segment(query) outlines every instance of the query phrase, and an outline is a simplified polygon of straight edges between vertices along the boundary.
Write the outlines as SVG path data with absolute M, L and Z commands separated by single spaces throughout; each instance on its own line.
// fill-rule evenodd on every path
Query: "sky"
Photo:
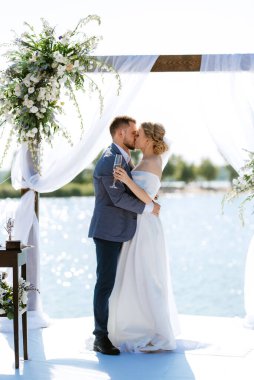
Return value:
M 252 53 L 254 30 L 253 16 L 254 4 L 253 0 L 133 0 L 127 2 L 116 0 L 75 0 L 69 1 L 61 0 L 45 0 L 40 2 L 32 0 L 14 0 L 2 3 L 0 21 L 0 43 L 10 41 L 13 37 L 12 29 L 21 34 L 24 30 L 23 21 L 29 22 L 39 29 L 41 17 L 47 18 L 51 25 L 55 25 L 60 35 L 67 29 L 72 29 L 81 17 L 85 17 L 89 14 L 98 14 L 103 22 L 99 28 L 96 24 L 91 25 L 91 32 L 104 37 L 98 48 L 98 54 L 112 55 L 153 54 L 191 54 L 214 53 Z M 147 120 L 160 122 L 166 125 L 172 140 L 172 151 L 177 154 L 181 154 L 186 160 L 197 162 L 204 157 L 208 157 L 217 163 L 224 163 L 206 128 L 206 123 L 200 110 L 197 77 L 198 73 L 176 73 L 158 74 L 152 73 L 148 77 L 138 95 L 127 108 L 129 113 L 140 122 Z M 0 144 L 0 153 L 3 148 Z

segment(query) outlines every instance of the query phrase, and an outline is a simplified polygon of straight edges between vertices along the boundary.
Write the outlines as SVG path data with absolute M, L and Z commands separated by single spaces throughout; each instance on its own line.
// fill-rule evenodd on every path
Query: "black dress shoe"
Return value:
M 118 355 L 120 354 L 120 350 L 113 345 L 107 336 L 99 338 L 98 337 L 95 339 L 94 346 L 94 351 L 99 352 L 106 355 Z

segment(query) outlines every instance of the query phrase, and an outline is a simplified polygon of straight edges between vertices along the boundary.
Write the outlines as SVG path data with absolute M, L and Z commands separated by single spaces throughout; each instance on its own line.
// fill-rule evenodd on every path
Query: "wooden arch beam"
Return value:
M 187 71 L 193 72 L 200 71 L 201 63 L 201 55 L 160 55 L 153 66 L 151 70 L 151 72 L 183 72 Z
M 201 63 L 202 55 L 159 55 L 150 72 L 199 72 L 201 67 Z M 126 56 L 121 55 L 117 56 L 108 56 L 108 62 L 114 65 L 114 58 L 118 57 L 124 59 L 124 57 L 128 58 L 133 57 L 137 58 L 138 57 L 142 58 L 144 55 L 135 55 Z M 251 62 L 251 57 L 254 54 L 241 54 L 244 56 L 244 60 L 246 60 L 246 70 L 248 70 L 248 62 Z M 103 60 L 106 56 L 97 56 L 97 58 Z M 216 57 L 225 56 L 224 54 L 217 54 L 216 53 Z M 230 57 L 236 54 L 228 54 L 229 58 Z M 215 56 L 215 54 L 213 54 L 209 56 Z

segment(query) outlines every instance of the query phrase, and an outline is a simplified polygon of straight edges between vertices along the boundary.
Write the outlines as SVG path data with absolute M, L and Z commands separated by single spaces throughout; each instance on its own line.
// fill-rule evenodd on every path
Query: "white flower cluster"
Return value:
M 0 126 L 5 123 L 11 126 L 9 136 L 2 159 L 6 154 L 13 135 L 17 137 L 19 143 L 27 143 L 36 169 L 40 172 L 38 165 L 41 145 L 43 141 L 51 143 L 55 134 L 59 132 L 71 143 L 70 136 L 66 130 L 60 126 L 57 120 L 57 114 L 62 112 L 61 93 L 65 90 L 75 107 L 80 120 L 81 131 L 83 132 L 83 118 L 75 94 L 75 90 L 86 92 L 97 91 L 101 110 L 103 106 L 103 98 L 98 85 L 86 74 L 92 70 L 113 72 L 118 82 L 118 92 L 120 88 L 120 78 L 113 67 L 91 56 L 100 38 L 94 36 L 90 37 L 80 30 L 90 21 L 94 20 L 100 23 L 99 16 L 93 15 L 79 21 L 75 29 L 59 37 L 55 36 L 55 28 L 51 28 L 46 21 L 42 19 L 43 29 L 39 35 L 35 35 L 33 27 L 27 24 L 29 31 L 22 34 L 12 45 L 17 47 L 11 51 L 9 56 L 11 64 L 0 76 Z M 0 167 L 2 162 L 0 159 Z
M 14 314 L 13 303 L 13 288 L 4 281 L 4 278 L 0 278 L 0 315 L 7 314 L 8 318 L 12 319 Z M 18 292 L 18 297 L 19 311 L 21 311 L 26 307 L 28 299 L 28 291 L 33 290 L 37 290 L 32 286 L 31 286 L 30 282 L 26 281 L 22 278 L 19 279 Z
M 246 163 L 241 169 L 238 177 L 232 181 L 232 190 L 225 195 L 223 201 L 223 205 L 227 201 L 229 201 L 243 194 L 245 195 L 245 199 L 240 203 L 239 210 L 240 219 L 242 220 L 242 223 L 244 223 L 243 214 L 245 203 L 254 199 L 254 153 L 247 151 L 249 155 L 249 159 Z
M 26 305 L 28 300 L 28 291 L 25 289 L 29 289 L 30 283 L 29 281 L 26 281 L 22 278 L 20 278 L 19 281 L 19 305 L 23 304 Z
M 6 291 L 5 290 L 1 288 L 1 280 L 0 283 L 0 315 L 6 314 L 5 313 L 5 309 L 4 311 L 3 306 L 4 300 L 3 300 L 5 293 L 6 295 Z

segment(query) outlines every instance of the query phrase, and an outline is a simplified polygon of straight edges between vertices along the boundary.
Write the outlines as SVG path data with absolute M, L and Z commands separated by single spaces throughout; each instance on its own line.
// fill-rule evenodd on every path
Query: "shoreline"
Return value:
M 212 181 L 194 182 L 187 184 L 183 182 L 179 181 L 175 182 L 167 181 L 162 181 L 160 190 L 159 191 L 160 194 L 172 194 L 176 193 L 185 194 L 193 194 L 217 192 L 221 192 L 225 193 L 231 190 L 230 182 L 222 181 Z M 50 197 L 55 198 L 79 196 L 94 196 L 93 184 L 91 183 L 84 184 L 80 183 L 70 183 L 65 186 L 53 192 L 45 193 L 40 194 L 41 197 Z M 15 190 L 10 183 L 0 185 L 0 199 L 11 198 L 20 198 L 20 190 Z

